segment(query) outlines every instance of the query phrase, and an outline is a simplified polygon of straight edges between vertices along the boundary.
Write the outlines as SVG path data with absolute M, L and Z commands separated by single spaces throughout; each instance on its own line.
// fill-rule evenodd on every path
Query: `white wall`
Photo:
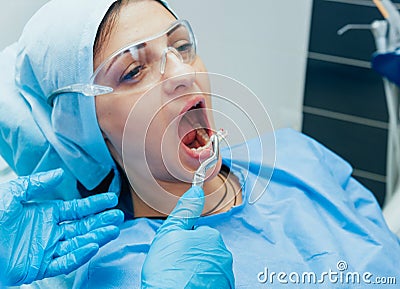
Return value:
M 38 8 L 39 8 L 45 3 L 49 0 L 0 0 L 0 36 L 0 50 L 17 40 L 25 24 Z

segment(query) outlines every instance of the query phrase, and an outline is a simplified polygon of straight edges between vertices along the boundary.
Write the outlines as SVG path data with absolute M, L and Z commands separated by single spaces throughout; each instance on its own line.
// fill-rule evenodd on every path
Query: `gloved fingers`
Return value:
M 105 227 L 96 229 L 89 232 L 83 235 L 72 238 L 65 241 L 62 241 L 58 243 L 56 250 L 53 257 L 60 257 L 68 254 L 89 244 L 96 243 L 100 247 L 111 241 L 115 239 L 119 236 L 120 231 L 117 226 L 110 225 Z
M 216 252 L 217 250 L 221 250 L 230 254 L 230 253 L 227 249 L 222 237 L 222 236 L 219 231 L 213 228 L 206 226 L 199 226 L 191 232 L 188 233 L 194 234 L 192 236 L 188 236 L 187 239 L 193 238 L 193 240 L 199 240 L 195 242 L 199 245 L 201 245 L 200 240 L 206 240 L 207 243 L 205 243 L 208 247 L 210 252 L 214 250 Z
M 219 232 L 219 231 L 213 228 L 206 226 L 199 226 L 194 229 L 194 231 L 199 232 L 196 234 L 204 235 L 202 236 L 207 236 L 207 238 L 213 238 L 213 239 L 217 238 L 221 238 L 221 242 L 222 240 L 221 236 Z
M 114 193 L 105 193 L 101 194 L 95 195 L 82 199 L 77 199 L 69 201 L 61 202 L 56 202 L 59 207 L 59 215 L 58 222 L 69 221 L 81 219 L 89 215 L 96 214 L 105 210 L 113 207 L 117 205 L 118 201 L 118 196 Z
M 39 198 L 43 195 L 47 195 L 54 188 L 61 183 L 63 174 L 63 169 L 57 169 L 51 171 L 34 174 L 29 176 L 21 177 L 17 179 L 10 182 L 11 186 L 10 189 L 13 193 L 15 201 L 21 202 L 22 201 L 26 202 L 34 199 Z
M 90 243 L 71 252 L 67 254 L 60 257 L 56 258 L 50 262 L 44 274 L 43 278 L 46 278 L 56 276 L 63 274 L 68 274 L 73 271 L 77 269 L 83 265 L 87 262 L 97 253 L 99 249 L 99 245 L 95 243 Z
M 221 284 L 222 288 L 235 288 L 235 281 L 232 269 L 233 263 L 233 257 L 231 252 L 227 248 L 219 231 L 213 228 L 206 226 L 201 226 L 193 230 L 193 234 L 197 234 L 196 238 L 200 237 L 201 241 L 196 243 L 196 247 L 198 250 L 196 253 L 199 258 L 204 261 L 211 267 L 203 273 L 206 273 L 207 271 L 216 273 L 216 277 L 214 277 L 218 279 L 218 284 Z M 196 274 L 195 279 L 201 278 L 202 275 Z M 207 279 L 210 280 L 210 276 L 207 276 Z M 202 251 L 206 253 L 198 253 Z
M 201 187 L 196 186 L 189 189 L 178 201 L 176 206 L 167 219 L 159 229 L 157 234 L 163 234 L 171 230 L 175 229 L 179 229 L 190 230 L 194 226 L 201 214 L 204 207 L 204 192 Z
M 63 232 L 63 240 L 71 239 L 77 236 L 83 235 L 89 232 L 99 228 L 107 226 L 112 225 L 118 226 L 124 222 L 124 216 L 123 212 L 117 209 L 106 211 L 95 215 L 89 216 L 79 221 L 61 224 L 61 228 Z
M 235 282 L 232 268 L 233 260 L 231 252 L 226 248 L 221 235 L 217 230 L 206 226 L 201 226 L 193 230 L 176 230 L 170 231 L 159 238 L 154 239 L 143 265 L 141 275 L 142 288 L 235 288 Z

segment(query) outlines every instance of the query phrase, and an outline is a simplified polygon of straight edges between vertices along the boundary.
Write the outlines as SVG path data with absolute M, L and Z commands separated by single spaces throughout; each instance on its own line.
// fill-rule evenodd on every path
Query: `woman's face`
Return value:
M 132 84 L 132 89 L 96 97 L 96 110 L 99 124 L 110 151 L 113 156 L 121 166 L 129 166 L 126 173 L 131 173 L 143 180 L 154 178 L 157 182 L 168 183 L 191 182 L 194 172 L 198 167 L 201 160 L 208 156 L 208 151 L 201 148 L 212 133 L 213 121 L 211 114 L 205 109 L 211 109 L 209 81 L 205 74 L 199 73 L 206 71 L 201 59 L 196 56 L 194 60 L 188 63 L 182 62 L 172 51 L 166 54 L 165 72 L 159 75 L 153 88 L 138 89 L 136 84 Z M 94 59 L 95 69 L 114 52 L 130 44 L 146 39 L 166 30 L 176 19 L 159 3 L 155 1 L 135 1 L 122 8 L 112 31 L 108 42 L 103 44 L 101 51 Z M 167 46 L 161 43 L 157 48 L 157 41 L 151 45 L 155 55 Z M 151 175 L 145 171 L 147 166 Z M 215 171 L 219 171 L 219 165 Z M 207 136 L 203 137 L 205 132 Z

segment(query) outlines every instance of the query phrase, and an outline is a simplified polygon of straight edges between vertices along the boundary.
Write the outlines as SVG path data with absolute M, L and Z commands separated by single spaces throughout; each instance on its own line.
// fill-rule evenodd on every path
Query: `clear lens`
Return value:
M 96 71 L 92 77 L 92 83 L 97 85 L 106 86 L 112 88 L 114 93 L 134 90 L 141 91 L 150 87 L 161 80 L 166 63 L 166 54 L 171 53 L 175 54 L 183 63 L 191 63 L 196 56 L 196 45 L 194 35 L 190 26 L 186 20 L 179 20 L 170 26 L 167 30 L 162 33 L 140 42 L 132 44 L 118 51 L 105 61 Z

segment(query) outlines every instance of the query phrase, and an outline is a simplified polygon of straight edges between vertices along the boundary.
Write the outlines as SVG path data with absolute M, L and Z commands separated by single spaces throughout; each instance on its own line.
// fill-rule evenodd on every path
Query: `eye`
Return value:
M 182 36 L 176 37 L 175 36 L 175 40 L 171 41 L 172 45 L 171 46 L 175 48 L 178 52 L 183 53 L 192 50 L 193 46 L 194 46 L 192 42 L 189 37 L 180 35 Z
M 124 73 L 121 79 L 121 82 L 131 81 L 136 82 L 138 82 L 141 75 L 144 68 L 144 65 L 137 65 L 139 66 L 135 66 L 131 69 L 132 68 L 128 68 L 127 73 Z
M 193 48 L 193 44 L 189 42 L 182 44 L 180 44 L 180 45 L 176 47 L 177 51 L 181 53 L 183 52 L 187 52 L 191 50 Z
M 186 63 L 190 62 L 193 58 L 194 50 L 194 44 L 188 40 L 184 39 L 185 40 L 181 40 L 174 43 L 174 47 L 179 53 L 182 57 L 185 63 Z

